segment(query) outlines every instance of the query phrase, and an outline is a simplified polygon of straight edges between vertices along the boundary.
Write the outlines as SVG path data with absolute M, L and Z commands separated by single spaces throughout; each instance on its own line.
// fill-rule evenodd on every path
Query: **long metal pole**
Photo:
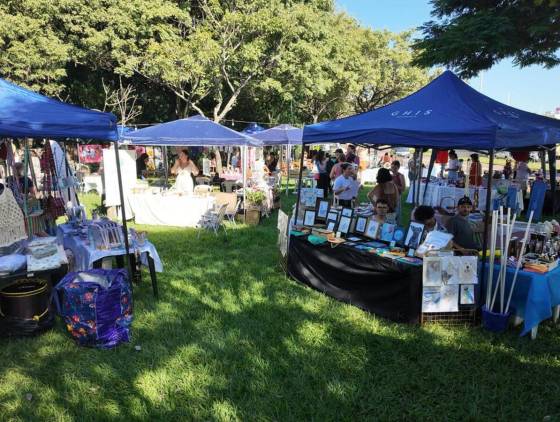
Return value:
M 301 153 L 300 164 L 299 176 L 298 185 L 298 190 L 296 206 L 294 222 L 296 225 L 299 211 L 300 197 L 301 197 L 302 179 L 303 168 L 304 158 L 304 144 L 302 143 Z
M 291 145 L 288 143 L 286 146 L 286 154 L 287 160 L 286 158 L 287 164 L 287 174 L 286 191 L 287 196 L 289 193 L 289 186 L 290 174 L 291 154 Z
M 165 188 L 169 187 L 168 186 L 168 170 L 167 151 L 167 146 L 163 146 L 162 149 L 162 157 L 164 170 L 165 176 Z
M 491 203 L 492 183 L 492 179 L 494 160 L 494 150 L 493 148 L 489 150 L 490 157 L 489 168 L 489 172 L 488 176 L 486 198 L 485 215 L 484 222 L 483 243 L 481 272 L 480 276 L 481 282 L 481 286 L 484 286 L 485 280 L 485 273 L 484 269 L 486 264 L 488 241 L 488 228 L 490 215 Z M 491 261 L 488 265 L 494 265 Z M 502 251 L 502 253 L 507 253 L 506 251 Z
M 246 212 L 247 206 L 246 199 L 247 179 L 246 174 L 247 176 L 247 147 L 246 144 L 243 148 L 243 200 L 244 220 L 245 223 L 246 219 Z
M 121 206 L 121 213 L 124 236 L 125 248 L 125 256 L 127 269 L 131 283 L 130 284 L 132 287 L 132 276 L 133 274 L 129 255 L 130 251 L 128 239 L 128 230 L 127 225 L 125 205 L 123 189 L 122 177 L 121 172 L 119 152 L 119 147 L 118 142 L 115 142 L 115 153 L 117 170 L 117 174 L 119 191 Z

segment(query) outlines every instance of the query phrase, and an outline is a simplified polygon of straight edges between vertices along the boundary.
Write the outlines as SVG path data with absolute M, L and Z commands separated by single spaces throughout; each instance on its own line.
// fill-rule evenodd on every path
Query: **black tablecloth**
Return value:
M 422 267 L 410 265 L 385 258 L 344 245 L 333 248 L 328 244 L 317 246 L 310 244 L 305 237 L 297 237 L 291 236 L 288 263 L 288 273 L 295 279 L 341 301 L 349 303 L 369 312 L 394 321 L 401 322 L 418 323 L 421 310 L 422 284 Z

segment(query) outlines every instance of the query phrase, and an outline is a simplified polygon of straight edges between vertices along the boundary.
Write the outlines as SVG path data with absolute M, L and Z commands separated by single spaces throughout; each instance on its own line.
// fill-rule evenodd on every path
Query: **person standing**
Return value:
M 176 181 L 173 187 L 173 189 L 183 193 L 192 193 L 194 190 L 193 176 L 197 176 L 199 172 L 198 168 L 190 158 L 188 150 L 184 149 L 180 151 L 179 156 L 174 165 L 171 169 L 171 173 L 177 175 Z
M 472 186 L 482 186 L 482 168 L 481 164 L 479 160 L 479 155 L 475 153 L 476 154 L 471 154 L 471 165 L 469 171 L 469 184 Z
M 458 157 L 455 151 L 451 150 L 450 152 L 449 150 L 449 160 L 447 164 L 448 180 L 450 182 L 455 182 L 458 180 L 459 168 L 459 162 Z
M 390 171 L 384 168 L 378 170 L 376 181 L 377 179 L 377 184 L 367 195 L 371 203 L 375 205 L 379 199 L 384 199 L 389 206 L 389 212 L 395 212 L 397 209 L 399 196 L 399 192 L 397 187 L 393 181 Z
M 316 181 L 316 187 L 323 190 L 323 198 L 327 198 L 329 189 L 329 175 L 327 172 L 327 160 L 324 151 L 320 150 L 315 154 L 313 165 L 313 170 L 314 178 Z
M 527 194 L 528 188 L 528 180 L 530 172 L 528 165 L 526 161 L 516 161 L 514 176 L 514 180 L 518 183 L 523 193 L 523 198 L 525 198 Z
M 400 168 L 400 161 L 396 160 L 392 162 L 391 166 L 392 180 L 395 184 L 397 187 L 399 191 L 399 195 L 402 195 L 406 188 L 406 181 L 405 176 L 401 173 L 399 172 Z
M 353 168 L 352 164 L 346 163 L 341 164 L 342 173 L 334 182 L 333 188 L 333 192 L 335 196 L 338 200 L 338 204 L 344 207 L 351 207 L 351 204 L 354 193 L 354 184 L 355 182 L 352 176 Z
M 354 164 L 358 167 L 355 168 L 359 168 L 360 160 L 356 153 L 356 147 L 352 144 L 348 144 L 347 148 L 346 157 L 346 162 L 353 164 Z

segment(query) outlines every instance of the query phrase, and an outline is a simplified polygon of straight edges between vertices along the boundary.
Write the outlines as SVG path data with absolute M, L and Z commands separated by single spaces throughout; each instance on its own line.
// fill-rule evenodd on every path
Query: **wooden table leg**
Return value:
M 152 283 L 153 293 L 154 297 L 157 299 L 159 298 L 157 282 L 157 277 L 155 269 L 155 265 L 154 261 L 150 255 L 148 253 L 148 263 L 150 275 Z

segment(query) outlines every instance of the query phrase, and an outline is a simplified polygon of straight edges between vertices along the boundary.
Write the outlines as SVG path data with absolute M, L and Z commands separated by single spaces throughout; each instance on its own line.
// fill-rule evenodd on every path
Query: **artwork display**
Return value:
M 315 223 L 315 218 L 316 214 L 314 210 L 305 210 L 304 217 L 304 226 L 313 226 Z
M 373 219 L 370 219 L 368 223 L 366 228 L 365 235 L 366 236 L 373 239 L 377 239 L 378 234 L 379 230 L 379 223 Z
M 460 304 L 463 305 L 470 305 L 475 304 L 475 290 L 474 285 L 470 284 L 472 285 L 461 285 L 460 288 Z
M 342 211 L 342 216 L 351 217 L 353 216 L 353 209 L 351 208 L 343 208 Z
M 367 221 L 368 221 L 367 217 L 363 217 L 359 216 L 361 217 L 357 217 L 356 221 L 355 230 L 354 228 L 355 233 L 362 234 L 364 234 L 366 229 Z
M 422 306 L 422 312 L 430 313 L 437 312 L 458 312 L 459 298 L 459 285 L 443 285 L 440 287 L 425 287 L 423 291 Z
M 338 227 L 338 231 L 342 234 L 346 234 L 349 232 L 351 221 L 351 217 L 347 216 L 342 216 L 339 221 Z
M 315 207 L 318 198 L 323 198 L 323 189 L 307 188 L 302 188 L 301 191 L 300 202 L 303 206 L 310 207 Z
M 340 211 L 336 210 L 329 210 L 327 216 L 327 220 L 339 221 L 338 220 L 340 214 Z
M 439 257 L 427 257 L 424 259 L 423 272 L 423 285 L 425 286 L 438 287 L 442 285 L 442 259 Z
M 417 249 L 420 243 L 422 235 L 424 229 L 424 225 L 416 222 L 411 222 L 408 230 L 406 238 L 404 244 L 410 248 Z
M 326 200 L 319 199 L 317 202 L 316 213 L 316 217 L 320 219 L 326 220 L 327 218 L 329 207 L 329 202 Z
M 381 240 L 388 242 L 389 242 L 393 241 L 394 231 L 396 227 L 394 224 L 386 223 L 385 222 L 382 226 L 381 231 Z
M 478 284 L 477 267 L 477 257 L 471 256 L 439 256 L 428 256 L 424 258 L 424 265 L 423 280 L 424 286 L 457 285 Z
M 329 220 L 327 223 L 327 230 L 334 232 L 336 228 L 337 222 L 333 220 Z
M 401 227 L 396 227 L 394 230 L 393 237 L 393 241 L 398 244 L 402 244 L 405 238 L 405 230 Z

